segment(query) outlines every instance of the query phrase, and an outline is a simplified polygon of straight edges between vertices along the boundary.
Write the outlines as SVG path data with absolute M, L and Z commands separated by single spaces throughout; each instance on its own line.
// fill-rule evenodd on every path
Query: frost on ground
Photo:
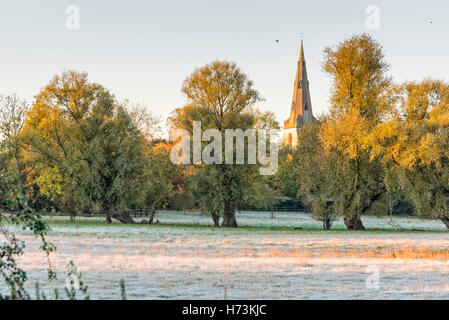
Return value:
M 238 221 L 245 226 L 292 227 L 286 230 L 276 231 L 254 229 L 232 230 L 198 227 L 136 225 L 132 226 L 95 224 L 53 224 L 50 239 L 58 248 L 51 258 L 52 263 L 58 273 L 58 281 L 50 286 L 63 289 L 66 267 L 71 259 L 82 273 L 92 299 L 120 299 L 119 280 L 125 279 L 128 299 L 375 299 L 449 299 L 449 235 L 438 221 L 417 220 L 412 218 L 395 218 L 402 228 L 410 230 L 428 230 L 421 232 L 311 232 L 292 229 L 294 227 L 319 228 L 320 224 L 304 214 L 277 214 L 275 219 L 269 219 L 269 213 L 253 213 L 243 212 L 238 215 Z M 20 265 L 28 271 L 32 287 L 35 281 L 39 281 L 43 289 L 50 290 L 45 280 L 46 258 L 39 250 L 39 242 L 28 235 L 21 235 L 28 240 L 27 252 L 20 260 Z M 196 214 L 165 212 L 156 216 L 162 223 L 211 224 L 210 218 Z M 395 229 L 388 219 L 364 218 L 365 225 L 372 229 Z M 96 218 L 82 218 L 85 223 Z

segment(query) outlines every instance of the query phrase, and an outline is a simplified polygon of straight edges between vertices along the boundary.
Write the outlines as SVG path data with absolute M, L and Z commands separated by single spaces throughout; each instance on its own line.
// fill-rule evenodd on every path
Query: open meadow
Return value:
M 362 299 L 449 299 L 449 232 L 441 222 L 406 217 L 394 218 L 395 225 L 388 218 L 363 217 L 363 221 L 368 230 L 364 232 L 346 231 L 342 221 L 336 221 L 331 231 L 322 231 L 320 222 L 303 213 L 277 213 L 272 220 L 269 212 L 237 212 L 240 229 L 213 228 L 211 217 L 196 213 L 160 212 L 155 217 L 162 224 L 154 225 L 139 225 L 106 224 L 103 218 L 78 217 L 76 223 L 69 223 L 67 216 L 46 217 L 52 227 L 48 240 L 55 244 L 58 250 L 51 255 L 51 262 L 58 275 L 58 280 L 49 285 L 46 279 L 46 259 L 35 239 L 19 230 L 20 238 L 27 239 L 26 253 L 19 259 L 19 265 L 28 272 L 30 290 L 38 280 L 43 290 L 49 292 L 50 286 L 63 291 L 68 262 L 72 260 L 81 272 L 92 299 L 120 299 L 120 278 L 125 280 L 128 299 Z

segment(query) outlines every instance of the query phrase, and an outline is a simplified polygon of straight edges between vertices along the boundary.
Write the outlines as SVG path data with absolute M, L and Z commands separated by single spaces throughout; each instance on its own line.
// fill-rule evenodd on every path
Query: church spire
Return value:
M 295 80 L 290 116 L 284 123 L 284 144 L 288 144 L 292 147 L 296 146 L 297 142 L 297 135 L 301 127 L 309 123 L 313 120 L 313 116 L 312 109 L 306 65 L 304 51 L 304 45 L 301 37 L 300 51 Z
M 303 41 L 301 38 L 300 52 L 299 61 L 303 61 L 304 60 L 305 62 L 304 54 Z

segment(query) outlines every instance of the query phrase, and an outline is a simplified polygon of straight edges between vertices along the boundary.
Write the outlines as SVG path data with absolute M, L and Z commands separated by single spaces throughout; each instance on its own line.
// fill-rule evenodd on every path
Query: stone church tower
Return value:
M 284 146 L 288 145 L 293 149 L 298 143 L 298 136 L 300 128 L 314 120 L 309 89 L 309 83 L 307 75 L 306 64 L 304 56 L 303 42 L 301 39 L 301 46 L 295 81 L 291 110 L 289 118 L 284 122 L 283 137 L 283 142 Z

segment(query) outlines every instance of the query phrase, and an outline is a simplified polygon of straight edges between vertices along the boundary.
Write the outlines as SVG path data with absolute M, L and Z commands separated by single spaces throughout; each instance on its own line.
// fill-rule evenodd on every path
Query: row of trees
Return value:
M 429 79 L 396 85 L 388 74 L 389 68 L 380 45 L 367 34 L 354 36 L 335 47 L 325 48 L 323 69 L 331 78 L 330 112 L 299 131 L 299 144 L 295 150 L 281 148 L 279 169 L 274 176 L 260 176 L 259 165 L 214 164 L 177 165 L 170 162 L 170 152 L 175 142 L 158 139 L 159 121 L 143 106 L 137 106 L 118 100 L 103 86 L 89 81 L 86 73 L 67 71 L 55 76 L 36 96 L 31 107 L 14 95 L 0 98 L 0 132 L 2 139 L 1 155 L 7 159 L 6 165 L 14 174 L 18 192 L 31 201 L 17 205 L 22 208 L 32 207 L 37 209 L 53 207 L 70 214 L 72 221 L 78 215 L 86 212 L 102 214 L 109 223 L 114 219 L 127 223 L 135 223 L 127 210 L 132 206 L 152 207 L 149 223 L 153 223 L 156 208 L 169 204 L 199 208 L 210 214 L 215 226 L 232 227 L 237 227 L 235 209 L 247 206 L 270 209 L 280 197 L 297 197 L 311 205 L 313 216 L 322 221 L 325 229 L 329 229 L 334 219 L 341 216 L 349 230 L 364 230 L 361 217 L 368 214 L 385 215 L 399 202 L 409 202 L 420 216 L 440 219 L 449 227 L 448 145 L 449 141 L 449 86 L 441 81 Z M 184 129 L 193 134 L 192 121 L 201 121 L 202 129 L 217 129 L 223 137 L 227 129 L 279 129 L 279 125 L 271 112 L 262 113 L 253 107 L 262 99 L 246 75 L 232 62 L 216 61 L 194 71 L 183 83 L 182 91 L 186 99 L 186 106 L 174 110 L 168 120 L 169 130 Z
M 15 96 L 1 98 L 2 121 L 0 127 L 3 139 L 2 152 L 9 157 L 9 169 L 15 171 L 19 192 L 26 193 L 33 207 L 42 208 L 55 207 L 70 214 L 72 220 L 79 214 L 86 212 L 102 213 L 109 223 L 113 218 L 125 223 L 133 222 L 126 210 L 131 203 L 145 203 L 154 207 L 165 197 L 169 196 L 172 188 L 171 166 L 166 167 L 167 157 L 160 156 L 162 148 L 148 139 L 156 128 L 156 120 L 145 108 L 118 102 L 110 92 L 100 85 L 88 81 L 87 74 L 69 71 L 54 77 L 51 81 L 37 96 L 31 108 Z M 161 174 L 165 175 L 164 180 L 157 177 Z M 163 168 L 156 172 L 156 167 Z
M 269 192 L 269 186 L 259 174 L 256 166 L 248 165 L 177 166 L 170 161 L 170 152 L 175 142 L 165 141 L 157 138 L 159 122 L 144 106 L 134 106 L 125 101 L 118 101 L 109 91 L 99 84 L 89 82 L 86 73 L 67 71 L 54 77 L 37 95 L 31 107 L 15 96 L 1 97 L 1 113 L 2 154 L 9 158 L 8 167 L 15 172 L 18 191 L 26 194 L 32 207 L 39 209 L 53 207 L 70 214 L 71 220 L 83 213 L 103 214 L 108 223 L 115 219 L 123 223 L 135 223 L 127 210 L 132 206 L 146 206 L 152 209 L 148 223 L 153 223 L 156 208 L 171 203 L 186 206 L 198 207 L 210 213 L 217 227 L 221 216 L 223 227 L 236 227 L 235 209 L 242 204 L 274 202 L 274 192 Z M 234 63 L 217 61 L 193 72 L 185 81 L 182 90 L 187 100 L 186 107 L 175 110 L 168 121 L 172 129 L 181 127 L 192 131 L 192 121 L 202 121 L 203 129 L 215 128 L 224 134 L 225 130 L 231 128 L 241 129 L 265 127 L 280 128 L 271 113 L 261 113 L 252 106 L 261 99 L 259 93 L 252 88 L 252 84 Z
M 271 205 L 276 193 L 259 174 L 258 166 L 246 165 L 181 166 L 171 163 L 170 152 L 174 143 L 157 139 L 159 121 L 142 106 L 133 106 L 125 101 L 118 101 L 104 86 L 89 82 L 86 73 L 67 71 L 54 77 L 36 96 L 31 107 L 15 95 L 0 97 L 0 232 L 5 240 L 0 247 L 0 276 L 11 289 L 11 295 L 0 295 L 0 299 L 29 299 L 30 295 L 26 289 L 27 273 L 17 265 L 16 258 L 24 253 L 25 243 L 15 236 L 13 225 L 26 229 L 41 239 L 42 247 L 48 257 L 55 247 L 46 241 L 48 226 L 35 209 L 52 208 L 69 213 L 72 221 L 81 213 L 101 213 L 109 224 L 115 219 L 123 223 L 135 223 L 127 210 L 132 206 L 148 206 L 152 208 L 148 223 L 152 224 L 156 208 L 168 203 L 200 208 L 210 213 L 216 227 L 221 217 L 223 227 L 236 227 L 235 208 L 245 204 Z M 227 128 L 280 128 L 271 113 L 261 113 L 251 107 L 261 99 L 259 93 L 252 88 L 252 84 L 234 63 L 215 62 L 193 72 L 182 87 L 187 99 L 187 106 L 174 111 L 169 121 L 172 128 L 183 128 L 191 130 L 192 120 L 202 121 L 204 128 L 217 128 L 223 134 Z M 49 280 L 55 280 L 55 274 L 48 259 Z M 74 289 L 66 289 L 67 297 L 73 300 L 76 296 Z M 76 269 L 71 264 L 69 272 L 79 278 Z M 80 290 L 86 294 L 86 288 L 79 279 Z M 37 298 L 43 296 L 36 287 Z M 58 300 L 59 294 L 55 290 L 54 297 Z
M 365 34 L 345 40 L 335 48 L 326 48 L 323 69 L 332 79 L 331 104 L 330 113 L 321 117 L 318 121 L 302 129 L 299 136 L 299 147 L 292 153 L 299 193 L 312 204 L 314 216 L 323 221 L 324 228 L 329 229 L 334 218 L 342 215 L 349 230 L 364 230 L 361 215 L 371 214 L 383 215 L 392 210 L 393 202 L 406 201 L 412 204 L 416 213 L 422 217 L 439 219 L 449 227 L 449 157 L 449 85 L 439 80 L 428 79 L 418 82 L 394 83 L 387 73 L 389 66 L 385 61 L 381 45 Z

